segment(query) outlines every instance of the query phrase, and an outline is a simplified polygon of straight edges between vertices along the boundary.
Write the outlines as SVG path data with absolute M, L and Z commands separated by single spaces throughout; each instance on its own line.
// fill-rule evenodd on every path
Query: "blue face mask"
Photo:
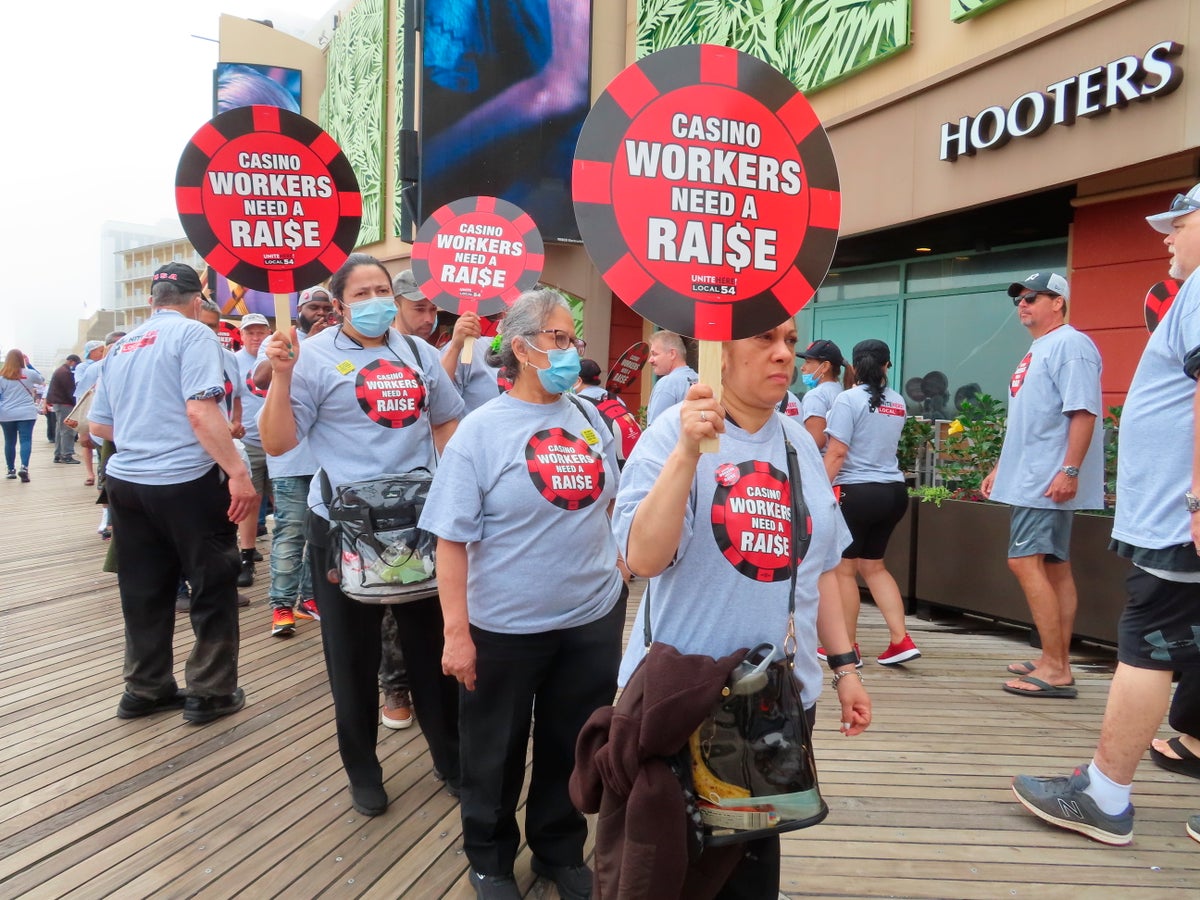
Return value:
M 801 380 L 806 389 L 814 389 L 819 383 L 819 378 L 814 374 L 801 372 Z
M 543 351 L 531 343 L 530 347 L 546 354 L 550 365 L 544 369 L 533 366 L 537 371 L 540 383 L 547 392 L 557 394 L 566 392 L 574 386 L 580 375 L 581 361 L 578 351 L 574 348 Z
M 394 297 L 378 297 L 356 302 L 345 307 L 354 330 L 365 337 L 376 338 L 384 335 L 392 323 L 397 313 Z

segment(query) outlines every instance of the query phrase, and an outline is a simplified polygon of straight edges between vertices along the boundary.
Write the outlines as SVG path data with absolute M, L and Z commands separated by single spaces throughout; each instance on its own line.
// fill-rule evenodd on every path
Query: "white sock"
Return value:
M 1088 772 L 1090 783 L 1085 792 L 1094 800 L 1101 811 L 1108 815 L 1119 815 L 1129 807 L 1132 784 L 1123 785 L 1108 778 L 1098 767 L 1093 760 L 1088 767 Z

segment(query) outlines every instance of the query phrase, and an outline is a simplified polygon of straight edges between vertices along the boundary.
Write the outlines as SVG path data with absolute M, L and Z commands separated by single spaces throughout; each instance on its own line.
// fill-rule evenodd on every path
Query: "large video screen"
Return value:
M 250 64 L 222 62 L 217 64 L 214 73 L 214 117 L 230 109 L 253 105 L 277 106 L 301 114 L 301 70 L 291 68 Z
M 420 153 L 420 221 L 448 202 L 471 195 L 497 196 L 514 203 L 532 217 L 545 241 L 579 241 L 571 199 L 570 179 L 575 143 L 589 108 L 591 0 L 425 0 L 422 33 Z

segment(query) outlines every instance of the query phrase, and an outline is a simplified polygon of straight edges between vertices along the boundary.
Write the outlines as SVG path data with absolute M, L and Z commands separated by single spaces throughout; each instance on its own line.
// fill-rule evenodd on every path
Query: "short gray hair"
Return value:
M 151 302 L 154 307 L 173 307 L 182 306 L 190 302 L 200 291 L 181 290 L 178 285 L 170 281 L 163 280 L 152 283 L 151 292 Z
M 544 327 L 554 309 L 563 309 L 570 313 L 570 306 L 561 295 L 547 288 L 536 288 L 521 294 L 506 313 L 501 326 L 502 335 L 499 350 L 488 357 L 489 364 L 499 367 L 508 378 L 515 378 L 520 365 L 511 346 L 515 336 L 529 341 Z

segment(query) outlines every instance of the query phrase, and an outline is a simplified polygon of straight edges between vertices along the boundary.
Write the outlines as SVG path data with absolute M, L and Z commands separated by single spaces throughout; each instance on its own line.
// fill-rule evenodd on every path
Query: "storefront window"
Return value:
M 964 259 L 958 258 L 915 262 L 908 267 L 909 294 L 904 305 L 903 369 L 897 388 L 904 396 L 911 413 L 939 419 L 955 418 L 962 401 L 980 393 L 990 394 L 1007 405 L 1009 380 L 1031 341 L 1006 293 L 1007 285 L 1041 269 L 1065 270 L 1065 245 L 1057 244 Z M 912 296 L 917 284 L 923 290 L 955 291 L 934 296 Z
M 892 264 L 867 268 L 844 270 L 840 272 L 830 272 L 815 295 L 818 303 L 864 300 L 885 297 L 895 297 L 899 292 L 901 280 L 901 266 Z

